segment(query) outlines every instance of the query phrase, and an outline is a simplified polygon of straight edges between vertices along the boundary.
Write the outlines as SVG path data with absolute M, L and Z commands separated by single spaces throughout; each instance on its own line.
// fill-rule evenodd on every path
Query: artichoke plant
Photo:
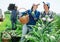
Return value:
M 58 19 L 57 16 L 55 16 L 53 21 L 49 23 L 50 22 L 46 22 L 46 24 L 41 20 L 43 19 L 38 20 L 38 21 L 35 26 L 31 27 L 33 28 L 33 31 L 29 32 L 26 36 L 25 34 L 25 42 L 29 41 L 30 42 L 58 42 L 58 37 L 60 37 L 58 33 L 60 30 L 57 31 L 56 28 L 58 28 L 56 22 L 57 24 Z

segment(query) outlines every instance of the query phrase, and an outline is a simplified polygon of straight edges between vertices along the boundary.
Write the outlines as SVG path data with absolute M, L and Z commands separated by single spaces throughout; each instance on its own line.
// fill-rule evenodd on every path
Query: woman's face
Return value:
M 48 10 L 48 7 L 45 3 L 43 7 L 44 7 L 44 10 Z
M 39 7 L 36 5 L 34 5 L 33 8 L 35 10 Z

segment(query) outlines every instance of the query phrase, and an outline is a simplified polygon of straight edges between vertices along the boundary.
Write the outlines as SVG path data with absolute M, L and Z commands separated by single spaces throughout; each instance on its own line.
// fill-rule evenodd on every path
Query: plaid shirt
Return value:
M 52 18 L 54 18 L 53 13 L 54 12 L 50 11 L 46 14 L 45 11 L 43 12 L 41 12 L 40 18 L 42 18 L 47 16 L 51 19 Z

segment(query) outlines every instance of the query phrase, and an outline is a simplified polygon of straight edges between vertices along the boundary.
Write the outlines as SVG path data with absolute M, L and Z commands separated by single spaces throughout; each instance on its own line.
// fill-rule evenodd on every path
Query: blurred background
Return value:
M 39 11 L 43 11 L 43 2 L 42 4 L 43 1 L 46 2 L 50 2 L 50 6 L 51 8 L 49 9 L 59 14 L 60 12 L 60 0 L 3 0 L 4 1 L 0 0 L 0 9 L 4 10 L 2 11 L 7 11 L 7 8 L 10 3 L 12 3 L 17 4 L 15 5 L 19 7 L 17 8 L 23 8 L 30 9 L 33 3 L 39 3 L 40 5 L 38 9 Z

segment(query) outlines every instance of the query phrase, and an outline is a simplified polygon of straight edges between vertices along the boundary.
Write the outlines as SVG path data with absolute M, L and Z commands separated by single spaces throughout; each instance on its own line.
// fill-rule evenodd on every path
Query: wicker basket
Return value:
M 22 24 L 27 24 L 29 20 L 29 15 L 26 15 L 19 18 L 19 19 Z
M 2 39 L 2 42 L 10 42 L 10 40 L 8 39 Z
M 19 21 L 23 24 L 27 24 L 29 21 L 29 16 L 30 15 L 26 14 L 25 15 L 19 18 Z M 25 8 L 20 8 L 19 10 L 23 9 L 26 10 Z

